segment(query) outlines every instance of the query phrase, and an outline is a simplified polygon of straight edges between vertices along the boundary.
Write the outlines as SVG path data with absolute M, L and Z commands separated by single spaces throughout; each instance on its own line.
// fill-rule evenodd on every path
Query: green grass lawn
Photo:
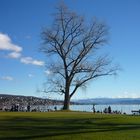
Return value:
M 29 113 L 25 112 L 0 112 L 0 140 L 140 140 L 140 116 L 115 115 L 108 115 L 98 114 L 79 112 L 55 112 L 41 113 L 33 112 Z

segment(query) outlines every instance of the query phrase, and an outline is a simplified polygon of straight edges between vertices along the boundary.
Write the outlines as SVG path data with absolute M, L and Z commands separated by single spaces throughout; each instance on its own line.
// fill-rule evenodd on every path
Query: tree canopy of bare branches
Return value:
M 50 72 L 50 77 L 46 83 L 51 86 L 45 89 L 45 92 L 56 92 L 64 95 L 64 105 L 63 109 L 69 109 L 70 99 L 76 92 L 80 87 L 85 86 L 86 83 L 96 78 L 103 76 L 116 74 L 117 67 L 112 66 L 112 62 L 108 58 L 107 56 L 98 56 L 99 47 L 100 48 L 106 44 L 108 39 L 108 27 L 104 23 L 100 22 L 95 18 L 89 25 L 84 18 L 71 11 L 64 5 L 60 5 L 57 9 L 57 13 L 54 14 L 54 21 L 51 27 L 44 29 L 42 33 L 43 44 L 40 50 L 47 56 L 48 60 L 46 65 Z

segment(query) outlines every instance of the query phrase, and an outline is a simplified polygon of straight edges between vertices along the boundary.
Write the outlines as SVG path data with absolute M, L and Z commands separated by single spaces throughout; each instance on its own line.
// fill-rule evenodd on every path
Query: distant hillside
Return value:
M 29 104 L 32 105 L 49 105 L 47 104 L 52 105 L 56 104 L 60 104 L 64 103 L 62 101 L 54 100 L 40 98 L 31 96 L 27 96 L 13 95 L 0 94 L 0 106 L 5 106 L 3 105 L 10 106 L 16 104 L 22 105 L 24 106 Z
M 77 100 L 76 102 L 80 104 L 103 104 L 101 105 L 106 104 L 140 104 L 140 98 L 96 98 L 92 99 L 85 99 Z

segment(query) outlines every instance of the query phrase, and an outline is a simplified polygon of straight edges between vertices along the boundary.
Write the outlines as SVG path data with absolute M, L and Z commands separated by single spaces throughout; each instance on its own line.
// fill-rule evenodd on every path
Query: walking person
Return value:
M 93 113 L 97 112 L 96 111 L 95 108 L 95 104 L 93 104 L 92 111 L 93 109 Z

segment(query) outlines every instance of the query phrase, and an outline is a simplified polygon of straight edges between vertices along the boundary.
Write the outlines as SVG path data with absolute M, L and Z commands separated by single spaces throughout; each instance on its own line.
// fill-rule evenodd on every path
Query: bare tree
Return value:
M 88 25 L 84 18 L 71 11 L 64 5 L 60 5 L 57 9 L 57 13 L 54 16 L 54 21 L 51 27 L 43 30 L 42 36 L 44 43 L 41 48 L 41 49 L 48 57 L 47 67 L 51 73 L 47 82 L 50 86 L 43 91 L 46 92 L 56 92 L 64 95 L 64 105 L 63 109 L 69 109 L 70 99 L 76 92 L 79 88 L 84 86 L 90 81 L 96 78 L 103 76 L 116 74 L 117 67 L 112 67 L 111 62 L 106 55 L 97 56 L 100 54 L 98 52 L 99 48 L 107 43 L 108 30 L 107 26 L 103 23 L 95 19 Z

